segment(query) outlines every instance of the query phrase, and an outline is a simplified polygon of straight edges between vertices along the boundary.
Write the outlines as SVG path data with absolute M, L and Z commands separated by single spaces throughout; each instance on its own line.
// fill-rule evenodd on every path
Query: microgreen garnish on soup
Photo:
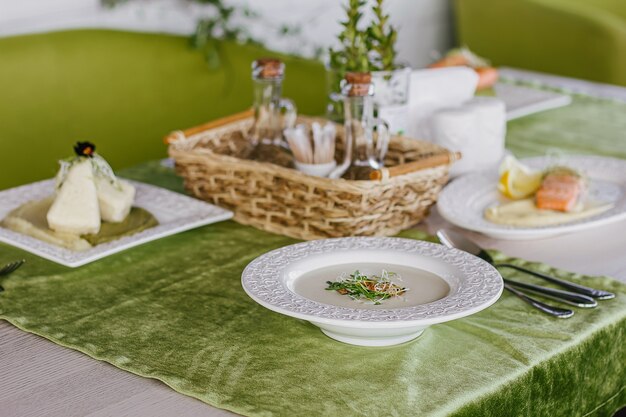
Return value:
M 376 275 L 368 276 L 360 273 L 358 270 L 348 276 L 343 276 L 339 277 L 339 281 L 327 281 L 327 286 L 326 290 L 333 291 L 337 291 L 339 294 L 346 295 L 355 300 L 361 300 L 370 301 L 379 306 L 383 300 L 402 295 L 409 290 L 393 282 L 392 279 L 401 280 L 400 276 L 393 272 L 389 272 L 383 269 L 380 276 Z

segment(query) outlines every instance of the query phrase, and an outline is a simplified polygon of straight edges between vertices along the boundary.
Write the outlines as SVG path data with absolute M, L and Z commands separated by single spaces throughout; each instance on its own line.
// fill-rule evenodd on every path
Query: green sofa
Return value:
M 505 65 L 626 86 L 626 0 L 456 0 L 455 9 L 459 42 L 469 47 L 477 53 L 490 59 L 496 65 Z
M 115 169 L 166 156 L 166 148 L 162 141 L 163 136 L 173 130 L 189 127 L 249 108 L 252 100 L 250 65 L 255 58 L 275 54 L 257 47 L 227 43 L 221 44 L 224 64 L 217 70 L 209 70 L 201 53 L 190 48 L 186 37 L 105 30 L 73 30 L 68 31 L 4 38 L 0 39 L 0 189 L 51 177 L 56 173 L 58 159 L 71 155 L 73 143 L 79 140 L 90 140 L 97 144 L 98 151 L 109 160 Z M 325 70 L 320 63 L 283 56 L 287 66 L 284 94 L 295 100 L 300 112 L 308 114 L 322 114 L 325 103 Z

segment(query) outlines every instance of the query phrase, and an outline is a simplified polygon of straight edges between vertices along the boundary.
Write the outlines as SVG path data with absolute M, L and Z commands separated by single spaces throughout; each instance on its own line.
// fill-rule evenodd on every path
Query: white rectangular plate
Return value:
M 126 236 L 116 240 L 98 245 L 86 251 L 74 251 L 64 248 L 0 227 L 0 241 L 20 248 L 37 255 L 60 264 L 71 267 L 77 267 L 144 243 L 201 226 L 229 219 L 233 216 L 232 212 L 190 197 L 158 187 L 134 181 L 130 181 L 136 188 L 136 197 L 133 205 L 147 210 L 157 218 L 159 225 L 130 236 Z M 10 211 L 29 201 L 42 199 L 52 194 L 54 189 L 54 180 L 46 180 L 10 189 L 0 192 L 0 219 L 4 218 Z

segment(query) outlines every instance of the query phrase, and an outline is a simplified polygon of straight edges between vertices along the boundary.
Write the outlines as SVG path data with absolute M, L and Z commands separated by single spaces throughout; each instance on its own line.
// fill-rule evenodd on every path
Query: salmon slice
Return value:
M 576 205 L 583 191 L 584 187 L 583 181 L 579 176 L 565 173 L 547 174 L 535 196 L 537 208 L 554 210 L 566 212 L 571 211 Z

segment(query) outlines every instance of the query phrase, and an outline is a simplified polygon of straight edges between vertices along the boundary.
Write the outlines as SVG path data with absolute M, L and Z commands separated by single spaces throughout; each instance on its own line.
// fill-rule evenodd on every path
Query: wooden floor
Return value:
M 0 320 L 0 417 L 28 417 L 35 416 L 58 417 L 86 417 L 124 416 L 143 417 L 194 417 L 227 416 L 233 414 L 207 405 L 199 401 L 177 393 L 159 381 L 139 377 L 88 357 L 82 353 L 61 347 L 40 337 L 21 331 L 5 322 Z M 606 274 L 626 282 L 626 221 L 575 235 L 532 241 L 497 241 L 471 233 L 463 232 L 489 247 L 499 248 L 510 255 L 546 262 L 556 266 L 587 274 Z M 432 233 L 446 224 L 434 210 L 424 228 Z

